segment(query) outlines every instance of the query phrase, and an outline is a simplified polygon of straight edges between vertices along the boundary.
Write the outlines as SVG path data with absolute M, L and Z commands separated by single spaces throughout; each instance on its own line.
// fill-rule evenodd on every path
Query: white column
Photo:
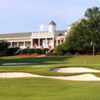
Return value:
M 38 45 L 40 48 L 40 38 L 38 38 Z
M 11 48 L 12 46 L 12 41 L 11 43 Z
M 61 38 L 60 40 L 60 45 L 61 43 Z
M 56 38 L 56 47 L 58 44 L 58 38 Z
M 19 47 L 19 42 L 17 42 L 17 47 Z
M 53 36 L 53 49 L 54 47 L 55 43 L 54 45 L 55 40 Z
M 31 48 L 33 48 L 33 39 L 31 39 Z
M 25 47 L 25 40 L 24 42 L 24 49 Z
M 45 46 L 47 46 L 47 38 L 45 38 Z
M 63 42 L 65 42 L 66 38 L 65 40 L 65 36 Z

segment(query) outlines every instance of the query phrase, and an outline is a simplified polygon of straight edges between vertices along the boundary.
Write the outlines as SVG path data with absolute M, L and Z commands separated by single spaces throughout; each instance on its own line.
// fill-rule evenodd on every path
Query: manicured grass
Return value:
M 55 79 L 41 78 L 8 78 L 10 79 L 4 78 L 0 78 L 0 99 L 3 100 L 63 100 L 99 100 L 100 96 L 99 94 L 100 92 L 100 82 L 96 82 L 90 81 L 91 82 L 75 81 L 71 81 Z M 66 74 L 68 73 L 61 73 L 51 72 L 50 69 L 57 67 L 80 67 L 85 67 L 89 68 L 98 69 L 100 70 L 100 56 L 94 56 L 96 57 L 90 56 L 86 56 L 86 65 L 84 65 L 84 57 L 82 56 L 56 57 L 39 57 L 41 58 L 34 57 L 28 56 L 30 57 L 0 57 L 0 71 L 3 72 L 8 72 L 17 71 L 28 72 L 36 74 L 46 75 L 55 76 L 61 76 L 73 75 L 77 73 L 70 74 L 72 73 Z M 6 66 L 2 66 L 2 63 L 40 63 L 36 65 L 24 65 Z M 100 76 L 100 73 L 92 73 L 98 76 Z M 80 74 L 79 72 L 78 74 Z
M 99 100 L 100 96 L 99 94 L 100 92 L 99 87 L 100 89 L 100 85 L 99 82 L 81 82 L 67 81 L 51 79 L 41 78 L 21 78 L 17 79 L 0 79 L 0 90 L 3 90 L 1 91 L 0 92 L 0 99 L 3 100 L 33 100 L 53 100 L 51 99 L 59 100 L 63 99 L 72 100 Z
M 66 100 L 99 100 L 100 96 L 100 82 L 82 82 L 68 81 L 52 79 L 42 78 L 18 78 L 14 79 L 0 79 L 0 99 L 3 100 L 63 100 L 61 99 Z
M 100 71 L 100 56 L 86 56 L 86 63 L 84 66 L 84 57 L 82 56 L 66 56 L 60 57 L 62 56 L 55 57 L 57 56 L 53 57 L 30 57 L 32 56 L 26 57 L 18 57 L 14 56 L 16 57 L 0 57 L 0 64 L 5 63 L 38 63 L 40 64 L 30 65 L 18 65 L 6 66 L 2 66 L 1 64 L 0 71 L 3 72 L 13 72 L 13 71 L 17 72 L 21 71 L 22 72 L 27 72 L 35 74 L 43 75 L 52 76 L 63 76 L 72 75 L 81 74 L 79 73 L 63 73 L 51 72 L 50 70 L 56 67 L 77 67 L 75 66 L 79 67 L 83 67 L 95 69 L 99 69 Z M 93 73 L 94 75 L 99 76 L 100 76 L 100 73 Z

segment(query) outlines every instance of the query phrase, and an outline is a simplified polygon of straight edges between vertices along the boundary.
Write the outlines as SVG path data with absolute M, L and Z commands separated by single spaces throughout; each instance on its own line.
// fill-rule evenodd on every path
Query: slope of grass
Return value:
M 15 79 L 0 79 L 0 99 L 3 100 L 63 100 L 61 99 L 66 100 L 99 100 L 100 96 L 100 82 L 83 82 L 67 81 L 59 80 L 55 79 L 39 78 L 17 78 Z

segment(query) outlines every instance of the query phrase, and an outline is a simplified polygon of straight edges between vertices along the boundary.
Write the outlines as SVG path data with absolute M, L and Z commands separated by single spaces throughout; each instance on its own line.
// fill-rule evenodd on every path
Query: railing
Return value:
M 19 53 L 22 49 L 18 49 L 15 53 L 15 55 Z
M 32 36 L 39 36 L 42 35 L 40 36 L 44 35 L 42 36 L 47 35 L 53 35 L 53 33 L 51 32 L 34 32 L 33 31 Z
M 36 46 L 36 48 L 41 48 L 41 46 Z M 43 48 L 48 48 L 48 46 L 43 46 Z

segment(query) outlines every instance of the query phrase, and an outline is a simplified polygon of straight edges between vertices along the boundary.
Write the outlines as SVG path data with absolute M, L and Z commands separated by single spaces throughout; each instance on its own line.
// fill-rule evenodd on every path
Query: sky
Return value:
M 48 25 L 52 20 L 57 24 L 56 29 L 57 30 L 67 30 L 67 26 L 84 17 L 85 11 L 89 8 L 96 7 L 100 7 L 100 0 L 0 0 L 0 34 L 11 33 L 29 32 L 44 31 L 48 31 Z

